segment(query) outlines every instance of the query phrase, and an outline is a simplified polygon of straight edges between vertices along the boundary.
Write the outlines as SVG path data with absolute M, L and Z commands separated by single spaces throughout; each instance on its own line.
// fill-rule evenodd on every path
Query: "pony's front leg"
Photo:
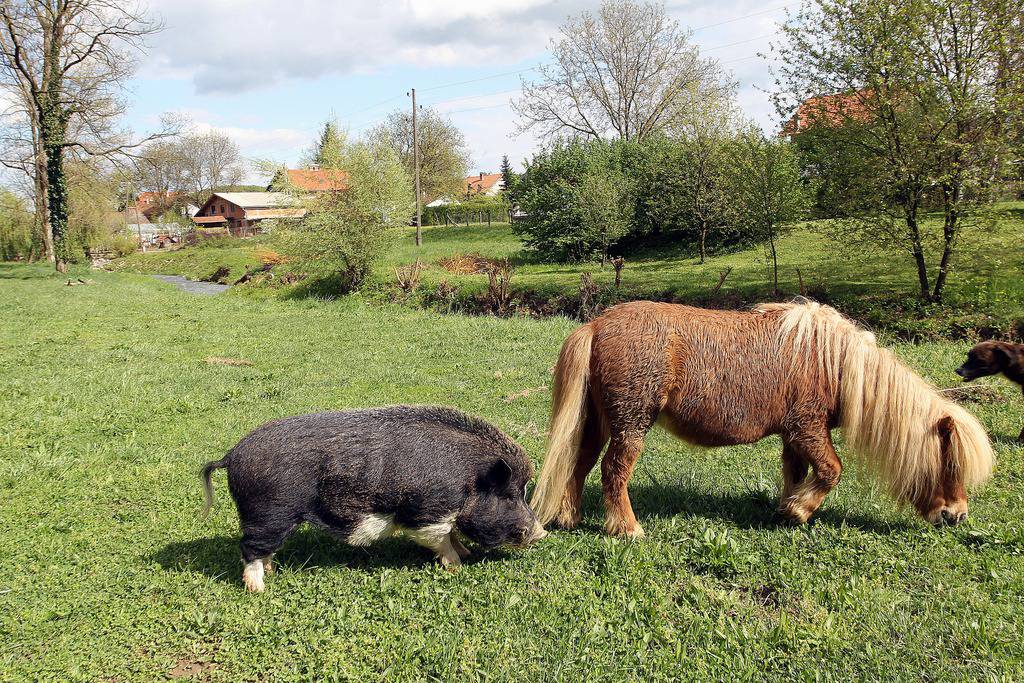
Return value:
M 783 497 L 780 501 L 779 512 L 795 523 L 803 524 L 815 513 L 824 498 L 838 483 L 841 475 L 842 465 L 835 451 L 827 426 L 821 426 L 784 437 L 784 486 Z M 793 464 L 799 457 L 804 463 L 810 463 L 812 471 L 811 477 L 795 482 L 798 467 L 787 472 L 791 465 L 786 459 L 787 452 L 794 457 Z M 787 492 L 785 486 L 789 477 L 793 477 L 794 482 L 791 489 Z
M 637 538 L 644 536 L 643 528 L 637 523 L 628 494 L 628 483 L 637 460 L 642 452 L 644 444 L 643 434 L 631 433 L 613 435 L 607 452 L 602 461 L 602 485 L 606 510 L 605 532 L 610 535 Z

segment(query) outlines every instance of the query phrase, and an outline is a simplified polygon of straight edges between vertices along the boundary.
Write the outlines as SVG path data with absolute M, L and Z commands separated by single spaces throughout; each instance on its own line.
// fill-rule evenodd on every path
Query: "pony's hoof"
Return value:
M 791 504 L 779 506 L 778 513 L 785 522 L 791 525 L 798 526 L 806 524 L 812 514 L 799 505 Z
M 606 533 L 611 536 L 632 541 L 640 539 L 644 537 L 645 533 L 642 527 L 638 524 L 635 524 L 630 527 L 621 526 L 617 525 L 613 526 L 606 526 Z

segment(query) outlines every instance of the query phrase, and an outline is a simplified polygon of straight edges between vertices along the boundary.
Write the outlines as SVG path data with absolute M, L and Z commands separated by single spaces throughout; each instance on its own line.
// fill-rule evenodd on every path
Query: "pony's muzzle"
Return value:
M 930 521 L 937 526 L 955 526 L 967 519 L 967 510 L 951 510 L 948 508 L 942 508 L 941 510 L 937 510 L 930 515 Z
M 957 512 L 947 509 L 943 509 L 941 512 L 941 523 L 948 526 L 956 526 L 963 522 L 967 519 L 968 513 L 965 511 Z

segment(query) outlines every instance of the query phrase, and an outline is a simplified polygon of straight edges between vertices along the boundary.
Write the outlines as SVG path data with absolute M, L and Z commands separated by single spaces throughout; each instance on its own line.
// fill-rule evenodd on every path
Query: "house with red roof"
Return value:
M 467 197 L 478 195 L 491 196 L 495 196 L 501 193 L 504 189 L 504 179 L 501 173 L 489 173 L 480 172 L 479 174 L 467 177 L 464 182 L 465 193 Z
M 871 117 L 869 102 L 873 92 L 869 89 L 862 89 L 854 92 L 829 94 L 812 97 L 803 102 L 783 128 L 782 134 L 791 137 L 816 126 L 838 127 L 850 121 L 865 122 Z
M 307 193 L 314 193 L 347 190 L 349 181 L 349 175 L 345 170 L 331 169 L 282 169 L 276 173 L 267 189 L 269 191 L 287 188 Z
M 179 200 L 183 199 L 183 194 L 179 192 L 159 192 L 147 191 L 139 194 L 136 199 L 135 208 L 149 219 L 164 213 L 175 205 Z

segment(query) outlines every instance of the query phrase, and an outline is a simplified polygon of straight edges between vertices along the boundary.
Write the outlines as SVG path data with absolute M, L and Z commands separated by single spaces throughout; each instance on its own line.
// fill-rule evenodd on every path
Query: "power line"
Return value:
M 540 65 L 536 65 L 525 69 L 497 74 L 463 81 L 438 85 L 427 88 L 422 88 L 419 92 L 426 92 L 451 87 L 484 81 L 511 75 L 516 75 L 537 69 Z
M 511 106 L 510 102 L 499 103 L 499 104 L 456 110 L 445 112 L 447 115 L 462 113 L 505 107 Z
M 773 37 L 779 34 L 775 31 L 774 33 L 755 37 L 727 44 L 715 46 L 710 48 L 705 48 L 701 51 L 706 52 L 731 47 Z
M 432 102 L 426 105 L 431 107 L 465 101 L 501 95 L 514 95 L 520 93 L 520 90 L 505 90 L 462 97 L 439 101 Z
M 759 54 L 750 55 L 745 57 L 719 62 L 724 65 L 742 61 L 744 61 L 760 57 L 762 56 Z
M 345 120 L 350 119 L 354 116 L 379 107 L 404 97 L 404 95 L 397 95 L 359 110 L 352 111 L 338 118 Z
M 779 5 L 779 6 L 740 16 L 714 23 L 698 27 L 692 28 L 691 31 L 695 32 L 732 23 L 745 19 L 775 12 L 787 8 L 789 5 Z

